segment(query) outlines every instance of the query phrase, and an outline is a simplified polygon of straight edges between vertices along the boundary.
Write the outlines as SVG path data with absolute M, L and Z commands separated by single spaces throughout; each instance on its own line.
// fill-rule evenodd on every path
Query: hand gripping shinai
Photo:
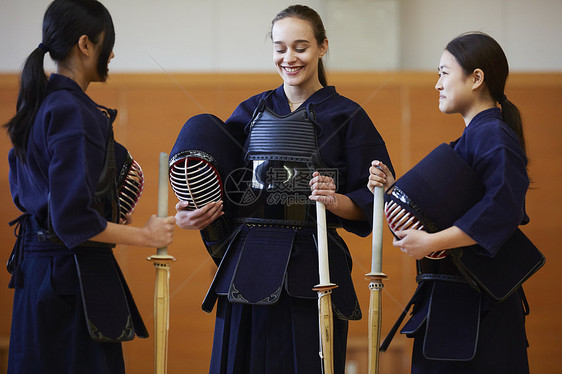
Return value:
M 167 373 L 167 361 L 169 318 L 169 280 L 171 263 L 176 259 L 167 253 L 167 247 L 157 248 L 157 254 L 149 257 L 148 260 L 154 263 L 156 271 L 153 315 L 154 313 L 154 374 L 163 374 Z M 168 213 L 168 157 L 167 153 L 160 153 L 159 164 L 158 208 L 158 217 L 166 217 Z
M 319 277 L 320 283 L 313 288 L 318 294 L 319 323 L 320 341 L 320 356 L 322 360 L 323 374 L 333 374 L 333 317 L 331 296 L 332 290 L 338 286 L 330 282 L 326 220 L 325 204 L 317 201 L 316 204 L 318 243 Z
M 373 217 L 372 240 L 372 253 L 371 272 L 365 275 L 370 282 L 369 286 L 370 294 L 370 298 L 368 320 L 368 351 L 368 362 L 368 374 L 378 374 L 379 370 L 379 347 L 381 331 L 380 330 L 382 315 L 382 294 L 383 284 L 382 280 L 387 277 L 382 271 L 382 246 L 383 238 L 382 234 L 383 226 L 383 218 L 384 200 L 383 195 L 384 191 L 384 187 L 374 187 L 374 194 Z

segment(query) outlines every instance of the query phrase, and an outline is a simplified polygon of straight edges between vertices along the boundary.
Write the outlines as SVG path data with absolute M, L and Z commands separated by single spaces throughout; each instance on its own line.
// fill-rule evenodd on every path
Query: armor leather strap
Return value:
M 109 123 L 109 134 L 106 149 L 106 156 L 104 166 L 99 179 L 94 196 L 94 208 L 104 217 L 110 222 L 119 223 L 119 214 L 117 185 L 118 175 L 115 157 L 115 145 L 113 129 L 111 123 Z

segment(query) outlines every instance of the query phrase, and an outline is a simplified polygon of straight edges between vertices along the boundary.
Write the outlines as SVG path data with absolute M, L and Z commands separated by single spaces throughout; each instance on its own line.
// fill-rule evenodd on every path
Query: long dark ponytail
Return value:
M 17 100 L 17 111 L 15 116 L 8 122 L 4 125 L 7 129 L 8 134 L 14 147 L 15 153 L 20 159 L 25 160 L 25 152 L 31 126 L 41 103 L 46 95 L 47 87 L 47 78 L 45 74 L 43 66 L 45 53 L 44 49 L 37 47 L 30 55 L 27 59 L 22 70 L 20 80 L 20 88 Z
M 47 84 L 48 80 L 44 70 L 44 58 L 46 53 L 50 53 L 51 58 L 56 62 L 60 62 L 64 60 L 82 35 L 87 35 L 92 42 L 97 43 L 103 35 L 103 42 L 97 68 L 99 77 L 104 81 L 107 76 L 107 64 L 112 51 L 115 39 L 115 33 L 113 24 L 110 14 L 104 6 L 96 0 L 55 0 L 50 4 L 45 13 L 42 28 L 42 41 L 36 49 L 28 56 L 23 67 L 20 78 L 20 87 L 16 107 L 16 115 L 4 125 L 12 142 L 16 156 L 24 162 L 30 131 L 39 108 L 47 93 Z
M 309 22 L 312 28 L 315 38 L 320 46 L 326 38 L 326 31 L 321 18 L 317 12 L 311 8 L 303 5 L 292 5 L 279 12 L 272 21 L 272 27 L 278 21 L 285 18 L 292 17 L 298 18 Z M 327 82 L 326 71 L 321 57 L 318 62 L 318 77 L 322 86 L 327 86 Z
M 497 101 L 501 106 L 502 116 L 505 123 L 515 132 L 518 137 L 520 145 L 526 155 L 526 147 L 521 116 L 517 107 L 511 102 L 507 98 L 504 92 L 509 70 L 507 59 L 500 45 L 491 37 L 485 33 L 477 32 L 469 32 L 461 35 L 453 40 L 447 45 L 446 50 L 452 54 L 463 69 L 465 73 L 470 74 L 476 69 L 483 69 L 485 82 L 493 99 Z

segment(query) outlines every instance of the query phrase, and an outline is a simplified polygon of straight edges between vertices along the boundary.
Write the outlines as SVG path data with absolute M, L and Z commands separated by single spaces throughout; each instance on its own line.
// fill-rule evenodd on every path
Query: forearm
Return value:
M 108 222 L 106 229 L 90 239 L 94 241 L 137 246 L 152 247 L 161 248 L 167 246 L 172 243 L 175 220 L 173 216 L 167 217 L 158 217 L 152 215 L 144 226 L 140 228 Z
M 141 246 L 145 246 L 147 241 L 146 233 L 143 228 L 135 227 L 108 222 L 106 229 L 89 240 L 100 242 L 120 244 L 124 245 Z
M 456 248 L 460 247 L 469 246 L 477 244 L 473 239 L 460 229 L 456 226 L 452 226 L 444 230 L 431 234 L 432 239 L 432 243 L 431 248 L 434 250 L 443 250 Z
M 334 203 L 330 204 L 326 204 L 326 208 L 331 212 L 336 215 L 344 219 L 351 220 L 364 220 L 365 218 L 364 214 L 360 207 L 353 202 L 348 196 L 342 194 L 336 193 L 334 196 Z

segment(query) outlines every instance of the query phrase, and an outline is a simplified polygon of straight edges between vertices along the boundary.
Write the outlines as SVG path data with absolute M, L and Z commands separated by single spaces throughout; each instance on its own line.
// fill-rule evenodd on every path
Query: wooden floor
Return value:
M 532 184 L 527 196 L 527 209 L 532 222 L 522 229 L 547 256 L 547 264 L 524 286 L 532 309 L 527 321 L 531 370 L 533 374 L 559 373 L 562 366 L 562 297 L 556 282 L 562 267 L 562 220 L 559 213 L 562 208 L 562 120 L 560 114 L 562 99 L 562 73 L 547 74 L 512 74 L 508 82 L 507 97 L 519 107 L 523 116 L 530 160 L 529 169 Z M 107 84 L 92 84 L 87 93 L 100 104 L 119 109 L 119 114 L 115 129 L 116 138 L 127 147 L 142 167 L 146 178 L 145 190 L 134 217 L 136 225 L 142 225 L 157 209 L 158 156 L 160 152 L 169 152 L 182 125 L 191 116 L 208 111 L 226 119 L 240 101 L 259 92 L 279 86 L 281 80 L 274 74 L 150 74 L 112 75 Z M 333 73 L 327 77 L 341 94 L 354 100 L 363 106 L 385 139 L 396 170 L 400 176 L 439 144 L 456 139 L 465 126 L 460 115 L 443 115 L 437 110 L 436 74 L 421 72 L 364 73 Z M 178 260 L 172 265 L 170 285 L 169 373 L 206 373 L 208 369 L 215 315 L 201 312 L 200 305 L 214 274 L 215 267 L 203 248 L 198 233 L 178 230 L 169 251 Z M 383 271 L 390 276 L 384 286 L 382 331 L 384 336 L 415 289 L 415 263 L 392 247 L 390 234 L 385 232 Z M 146 259 L 155 249 L 120 246 L 115 252 L 147 325 L 152 332 L 154 268 Z M 7 259 L 14 241 L 12 230 L 7 223 L 18 215 L 9 194 L 7 156 L 10 144 L 4 132 L 0 137 L 0 155 L 4 161 L 0 163 L 0 240 L 5 243 L 0 252 L 0 259 Z M 369 302 L 368 283 L 363 276 L 370 271 L 371 238 L 361 238 L 342 232 L 354 257 L 354 281 L 365 317 Z M 350 323 L 348 362 L 348 374 L 366 373 L 367 357 L 367 317 L 360 321 Z M 153 342 L 151 338 L 124 343 L 128 372 L 137 374 L 152 373 Z M 411 342 L 399 335 L 386 353 L 381 354 L 381 374 L 409 373 Z M 14 113 L 19 79 L 14 75 L 0 75 L 0 122 L 5 123 Z M 7 289 L 8 273 L 0 270 L 0 336 L 9 337 L 13 291 Z M 168 211 L 173 212 L 176 199 L 170 190 Z M 4 362 L 0 351 L 0 365 Z

